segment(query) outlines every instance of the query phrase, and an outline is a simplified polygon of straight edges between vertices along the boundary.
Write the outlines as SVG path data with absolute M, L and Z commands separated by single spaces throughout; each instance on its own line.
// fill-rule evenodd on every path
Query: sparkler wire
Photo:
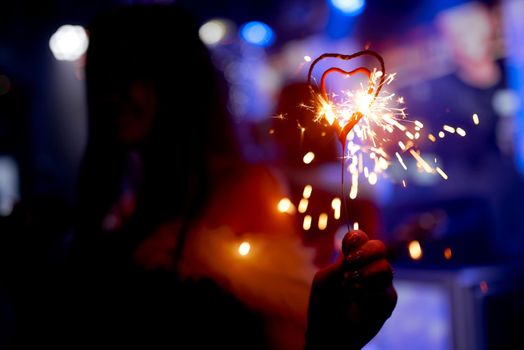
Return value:
M 383 58 L 379 54 L 372 50 L 363 50 L 349 55 L 334 53 L 327 53 L 323 54 L 314 60 L 311 64 L 308 73 L 307 83 L 312 95 L 318 93 L 312 83 L 312 74 L 315 66 L 322 60 L 329 58 L 334 58 L 349 61 L 362 56 L 370 56 L 374 58 L 379 62 L 381 75 L 378 84 L 375 89 L 371 78 L 372 72 L 368 69 L 364 67 L 359 67 L 350 71 L 346 71 L 337 67 L 331 67 L 324 71 L 321 78 L 320 91 L 325 101 L 329 101 L 328 95 L 326 90 L 325 81 L 328 75 L 332 73 L 339 73 L 348 76 L 352 76 L 359 73 L 365 74 L 369 79 L 369 88 L 368 93 L 371 94 L 374 92 L 370 105 L 375 101 L 386 79 L 386 72 Z M 343 154 L 341 166 L 341 191 L 348 230 L 350 230 L 349 217 L 349 213 L 344 183 L 345 163 L 347 147 L 347 136 L 351 130 L 364 115 L 359 111 L 355 111 L 347 123 L 341 127 L 336 121 L 332 122 L 342 146 L 342 152 Z

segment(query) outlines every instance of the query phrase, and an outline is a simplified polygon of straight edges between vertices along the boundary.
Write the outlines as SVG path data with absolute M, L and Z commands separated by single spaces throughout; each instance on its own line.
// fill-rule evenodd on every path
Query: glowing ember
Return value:
M 352 174 L 352 178 L 351 187 L 349 195 L 350 199 L 356 199 L 356 198 L 358 194 L 358 183 L 359 173 L 357 172 L 353 172 Z
M 249 242 L 243 242 L 239 245 L 238 249 L 238 253 L 243 256 L 244 256 L 248 255 L 251 249 L 251 246 Z
M 315 158 L 315 154 L 313 152 L 309 152 L 305 154 L 303 158 L 303 162 L 306 164 L 310 164 L 314 159 Z
M 303 229 L 307 231 L 308 230 L 311 228 L 312 218 L 310 215 L 305 215 L 303 221 Z
M 331 203 L 331 206 L 334 211 L 334 217 L 336 220 L 340 219 L 341 211 L 341 202 L 340 198 L 334 198 Z
M 440 168 L 438 167 L 436 167 L 436 170 L 439 175 L 446 180 L 448 179 L 448 177 L 446 173 Z
M 452 127 L 447 125 L 443 125 L 443 129 L 448 132 L 451 133 L 455 133 L 455 128 Z
M 298 209 L 299 213 L 305 213 L 307 210 L 309 202 L 308 199 L 304 198 L 303 197 L 299 203 Z
M 479 125 L 480 121 L 478 116 L 475 112 L 475 114 L 473 114 L 472 119 L 473 117 L 473 121 L 475 125 Z
M 395 153 L 395 154 L 399 162 L 404 169 L 405 170 L 407 170 L 407 167 L 404 162 L 402 158 L 398 152 Z
M 419 165 L 428 173 L 433 173 L 433 169 L 420 155 L 420 154 L 415 151 L 411 149 L 409 152 L 417 162 L 417 165 Z
M 310 198 L 312 191 L 312 186 L 310 185 L 306 185 L 304 188 L 303 193 L 303 197 L 307 199 Z
M 377 174 L 375 172 L 371 172 L 373 173 L 370 173 L 368 177 L 368 181 L 370 184 L 371 185 L 375 185 L 377 183 L 378 179 Z
M 328 221 L 328 215 L 325 213 L 319 214 L 318 225 L 319 230 L 323 230 L 326 229 Z

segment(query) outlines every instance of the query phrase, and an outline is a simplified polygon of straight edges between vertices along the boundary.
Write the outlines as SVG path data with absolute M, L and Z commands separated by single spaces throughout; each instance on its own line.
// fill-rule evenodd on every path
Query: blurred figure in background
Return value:
M 28 331 L 14 347 L 25 348 L 49 344 L 55 348 L 104 347 L 172 348 L 287 349 L 321 349 L 339 347 L 360 348 L 378 332 L 397 304 L 391 268 L 385 258 L 385 247 L 378 241 L 369 239 L 362 231 L 346 234 L 343 251 L 336 263 L 317 274 L 310 294 L 314 268 L 310 251 L 303 247 L 294 220 L 276 208 L 285 191 L 266 168 L 250 165 L 241 158 L 226 108 L 222 87 L 206 50 L 198 38 L 196 26 L 191 17 L 177 7 L 153 6 L 132 6 L 108 12 L 95 18 L 90 27 L 90 43 L 86 60 L 86 76 L 89 113 L 89 137 L 79 180 L 78 210 L 70 260 L 62 280 L 56 280 L 56 293 L 48 299 L 42 314 L 51 317 L 41 324 L 41 338 Z M 62 318 L 58 326 L 52 318 Z
M 436 143 L 425 139 L 421 145 L 427 152 L 429 161 L 438 160 L 439 165 L 448 175 L 449 181 L 439 180 L 434 184 L 431 177 L 419 172 L 409 182 L 408 188 L 400 190 L 394 195 L 397 200 L 394 221 L 397 228 L 396 236 L 403 241 L 400 245 L 405 247 L 404 243 L 416 239 L 426 241 L 439 241 L 442 246 L 450 245 L 455 249 L 454 262 L 477 263 L 497 260 L 508 247 L 502 242 L 507 240 L 509 232 L 515 231 L 507 222 L 515 220 L 505 212 L 504 199 L 516 179 L 512 158 L 507 152 L 512 139 L 506 127 L 501 127 L 504 121 L 505 96 L 511 92 L 507 89 L 503 62 L 497 59 L 495 40 L 495 20 L 490 8 L 478 2 L 468 2 L 462 5 L 448 9 L 437 15 L 436 25 L 452 60 L 453 73 L 406 89 L 400 93 L 407 98 L 407 114 L 414 119 L 424 120 L 425 129 L 436 137 Z M 467 243 L 469 236 L 477 241 L 475 250 L 468 249 Z M 497 247 L 492 244 L 498 237 L 503 237 Z M 465 138 L 458 134 L 459 128 L 465 131 Z M 451 127 L 456 132 L 449 132 L 443 125 Z M 479 124 L 475 120 L 474 113 L 478 116 Z M 516 236 L 516 245 L 521 245 Z

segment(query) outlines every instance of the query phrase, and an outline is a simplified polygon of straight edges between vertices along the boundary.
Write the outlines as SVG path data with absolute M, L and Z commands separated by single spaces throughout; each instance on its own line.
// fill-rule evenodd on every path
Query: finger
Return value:
M 358 248 L 364 244 L 369 240 L 368 236 L 362 231 L 358 230 L 352 230 L 347 233 L 344 237 L 342 243 L 342 250 L 344 255 L 346 256 L 353 250 Z
M 386 257 L 387 253 L 387 249 L 383 242 L 376 240 L 369 240 L 357 249 L 350 252 L 345 259 L 344 267 L 349 270 L 356 270 L 374 261 L 382 259 Z

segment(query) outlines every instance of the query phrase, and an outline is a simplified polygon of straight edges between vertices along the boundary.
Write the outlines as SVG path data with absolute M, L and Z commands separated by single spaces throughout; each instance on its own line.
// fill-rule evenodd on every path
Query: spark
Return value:
M 311 228 L 312 218 L 310 215 L 305 215 L 303 221 L 303 228 L 306 232 L 307 231 Z
M 417 164 L 421 166 L 427 173 L 433 173 L 433 169 L 416 151 L 412 150 L 409 151 L 409 152 L 417 162 Z
M 310 151 L 305 154 L 303 158 L 303 162 L 306 164 L 310 164 L 314 159 L 315 158 L 315 154 L 314 153 Z
M 306 62 L 310 62 L 312 60 L 310 56 L 306 55 L 305 57 L 304 55 L 304 61 Z
M 452 127 L 448 125 L 443 125 L 443 129 L 449 133 L 455 133 L 455 128 Z
M 310 198 L 313 189 L 311 185 L 306 185 L 303 190 L 303 198 L 308 199 Z
M 440 167 L 436 167 L 436 170 L 439 175 L 446 180 L 448 180 L 448 176 Z
M 319 216 L 318 222 L 318 226 L 319 230 L 323 230 L 326 229 L 328 222 L 328 215 L 325 213 L 321 213 Z
M 371 185 L 375 185 L 377 183 L 378 179 L 377 174 L 374 172 L 372 172 L 369 174 L 368 181 L 370 184 Z
M 334 211 L 334 217 L 336 220 L 340 219 L 341 209 L 341 202 L 340 198 L 334 198 L 331 203 L 331 206 Z
M 395 154 L 399 162 L 404 169 L 407 170 L 407 167 L 404 162 L 402 158 L 398 152 L 395 153 Z
M 297 119 L 296 123 L 297 121 L 297 127 L 300 131 L 300 145 L 302 145 L 304 137 L 304 134 L 306 130 L 306 128 L 301 125 Z M 307 162 L 306 164 L 308 164 Z
M 473 121 L 475 125 L 479 125 L 480 121 L 478 116 L 479 115 L 475 113 L 474 115 L 473 113 L 472 119 L 473 117 Z
M 354 222 L 353 226 L 353 230 L 359 230 L 359 223 L 358 222 Z
M 435 136 L 433 134 L 429 134 L 428 137 L 429 140 L 433 142 L 437 141 L 436 140 Z
M 463 129 L 459 127 L 457 128 L 456 129 L 457 134 L 463 137 L 466 135 L 466 131 Z
M 299 203 L 298 209 L 299 213 L 305 213 L 307 210 L 309 202 L 308 199 L 304 198 L 302 198 Z
M 352 181 L 351 185 L 350 194 L 349 195 L 350 199 L 356 199 L 356 198 L 358 194 L 358 180 L 359 176 L 358 172 L 353 172 L 352 175 Z

